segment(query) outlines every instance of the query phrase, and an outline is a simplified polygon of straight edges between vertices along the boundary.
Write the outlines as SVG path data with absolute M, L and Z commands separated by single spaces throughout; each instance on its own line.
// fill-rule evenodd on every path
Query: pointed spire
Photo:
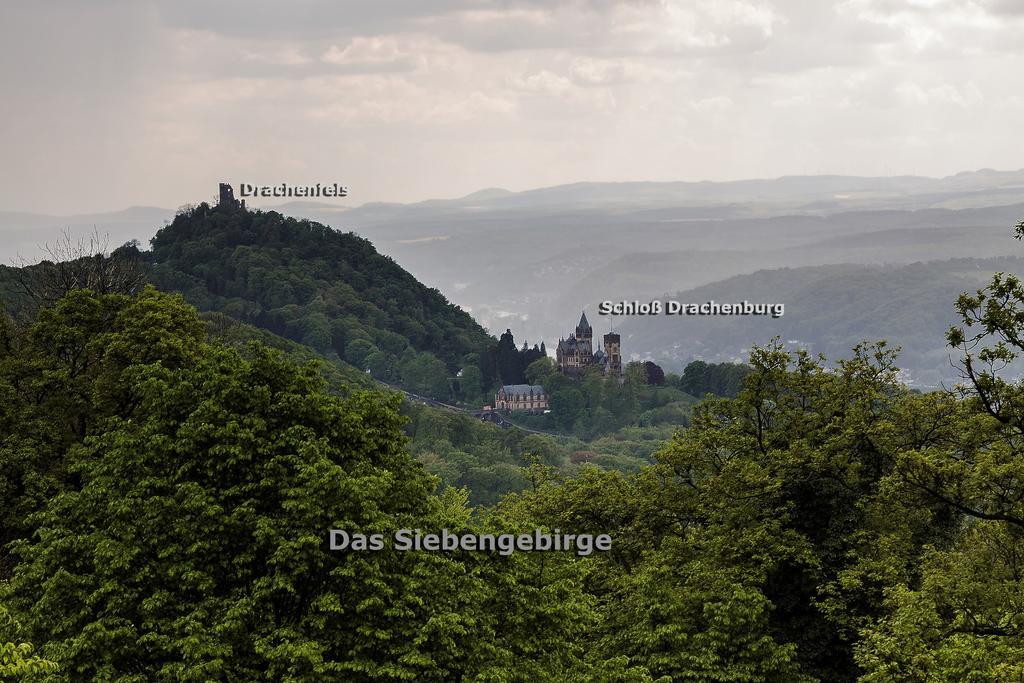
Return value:
M 590 330 L 591 326 L 587 320 L 584 310 L 581 316 L 580 322 L 577 328 L 584 330 Z

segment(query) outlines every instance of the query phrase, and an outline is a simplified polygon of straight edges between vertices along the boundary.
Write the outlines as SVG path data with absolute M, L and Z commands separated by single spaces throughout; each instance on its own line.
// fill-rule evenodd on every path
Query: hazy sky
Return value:
M 217 181 L 268 183 L 342 181 L 351 189 L 350 204 L 458 196 L 491 185 L 515 190 L 585 180 L 717 180 L 813 173 L 945 175 L 983 167 L 1014 169 L 1024 167 L 1024 0 L 470 0 L 271 1 L 259 0 L 1 0 L 0 5 L 0 209 L 60 213 L 115 209 L 134 204 L 174 207 L 212 197 Z

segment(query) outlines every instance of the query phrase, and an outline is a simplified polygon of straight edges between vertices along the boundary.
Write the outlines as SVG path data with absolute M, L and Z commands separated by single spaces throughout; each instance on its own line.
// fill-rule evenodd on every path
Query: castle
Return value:
M 219 183 L 219 193 L 218 206 L 224 206 L 233 209 L 246 209 L 245 200 L 239 200 L 234 197 L 233 190 L 230 184 L 224 183 Z
M 603 348 L 593 349 L 593 332 L 584 311 L 574 333 L 571 333 L 568 339 L 560 339 L 556 351 L 556 359 L 559 371 L 573 377 L 579 377 L 590 367 L 600 368 L 606 376 L 620 378 L 622 370 L 620 336 L 614 333 L 609 333 L 603 336 Z

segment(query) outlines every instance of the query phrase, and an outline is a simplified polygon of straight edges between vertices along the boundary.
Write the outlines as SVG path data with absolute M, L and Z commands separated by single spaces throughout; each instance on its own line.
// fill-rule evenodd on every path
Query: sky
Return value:
M 112 210 L 136 204 L 172 208 L 213 198 L 218 181 L 254 184 L 340 182 L 350 189 L 342 204 L 458 197 L 489 186 L 520 190 L 580 181 L 719 180 L 824 173 L 878 176 L 906 174 L 941 176 L 982 168 L 1024 168 L 1024 0 L 373 0 L 359 3 L 334 0 L 91 0 L 1 0 L 0 13 L 0 209 L 59 214 Z

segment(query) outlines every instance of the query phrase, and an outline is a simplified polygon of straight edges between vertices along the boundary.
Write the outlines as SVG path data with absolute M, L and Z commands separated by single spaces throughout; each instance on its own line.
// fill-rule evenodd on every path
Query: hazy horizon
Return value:
M 579 182 L 737 180 L 795 175 L 948 176 L 968 168 L 1020 168 L 1024 145 L 1018 133 L 1024 98 L 1013 86 L 1024 71 L 1024 5 L 1006 0 L 836 0 L 814 4 L 789 0 L 580 0 L 561 2 L 476 0 L 290 3 L 103 0 L 95 3 L 4 3 L 0 25 L 0 83 L 6 98 L 0 117 L 0 141 L 8 161 L 0 178 L 0 206 L 10 210 L 54 214 L 109 211 L 113 206 L 175 206 L 211 197 L 217 182 L 292 183 L 340 182 L 350 187 L 350 205 L 459 197 L 490 186 L 516 191 Z
M 247 205 L 261 209 L 273 209 L 291 204 L 308 204 L 337 209 L 358 209 L 377 204 L 412 205 L 433 202 L 457 201 L 483 192 L 496 191 L 519 194 L 584 185 L 613 184 L 627 185 L 654 184 L 722 185 L 731 183 L 768 182 L 801 178 L 856 178 L 868 180 L 880 180 L 906 178 L 939 181 L 962 176 L 989 172 L 999 174 L 1024 173 L 1024 167 L 1016 168 L 981 167 L 974 169 L 966 169 L 942 176 L 904 174 L 885 176 L 864 176 L 826 173 L 808 174 L 789 174 L 774 176 L 734 178 L 730 179 L 672 180 L 625 179 L 611 181 L 589 180 L 572 180 L 562 183 L 518 189 L 486 185 L 462 194 L 447 196 L 427 196 L 404 201 L 384 199 L 362 202 L 352 202 L 350 197 L 336 199 L 326 198 L 247 198 Z M 0 212 L 12 214 L 28 214 L 60 218 L 110 214 L 136 209 L 156 209 L 173 211 L 186 204 L 194 204 L 204 201 L 216 203 L 215 192 L 207 192 L 201 196 L 161 205 L 135 203 L 92 210 L 72 210 L 60 213 L 0 206 Z M 238 193 L 238 183 L 224 180 L 233 186 L 234 191 Z M 1017 203 L 1014 199 L 1008 199 L 1006 204 Z

